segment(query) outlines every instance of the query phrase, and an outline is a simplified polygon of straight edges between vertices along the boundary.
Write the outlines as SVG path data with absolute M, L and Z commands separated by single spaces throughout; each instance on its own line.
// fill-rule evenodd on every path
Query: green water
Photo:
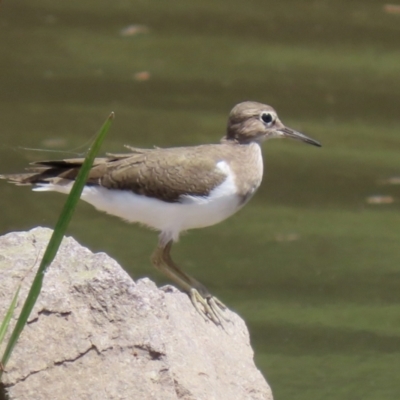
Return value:
M 400 186 L 382 184 L 387 178 L 400 175 L 400 48 L 400 14 L 386 13 L 381 1 L 254 1 L 161 1 L 21 1 L 3 3 L 0 12 L 0 138 L 0 172 L 15 172 L 24 168 L 27 162 L 45 158 L 73 157 L 83 151 L 111 110 L 117 114 L 104 150 L 121 153 L 124 143 L 140 146 L 169 146 L 216 142 L 223 135 L 228 111 L 237 102 L 250 99 L 274 105 L 284 123 L 322 142 L 322 150 L 290 141 L 270 141 L 264 147 L 266 174 L 258 194 L 239 214 L 219 225 L 187 234 L 174 249 L 175 259 L 246 320 L 251 332 L 256 361 L 272 387 L 276 400 L 296 399 L 397 400 L 400 396 Z M 150 266 L 149 257 L 157 240 L 155 233 L 99 213 L 86 204 L 81 204 L 68 232 L 94 251 L 105 251 L 120 262 L 135 279 L 147 275 L 161 284 L 168 282 Z M 53 226 L 64 199 L 61 195 L 32 193 L 27 189 L 0 182 L 0 232 L 28 229 L 38 225 Z M 147 32 L 125 37 L 119 32 L 133 23 L 147 27 Z M 391 204 L 369 204 L 367 200 L 372 195 L 389 196 Z M 147 70 L 150 79 L 137 82 L 134 74 Z M 60 151 L 60 154 L 21 149 L 25 147 Z

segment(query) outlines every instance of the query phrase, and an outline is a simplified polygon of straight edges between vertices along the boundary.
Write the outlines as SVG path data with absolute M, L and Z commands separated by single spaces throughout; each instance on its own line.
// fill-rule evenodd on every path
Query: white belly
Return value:
M 151 228 L 162 232 L 163 238 L 167 241 L 171 240 L 178 241 L 180 231 L 209 226 L 219 223 L 233 214 L 241 207 L 240 200 L 236 193 L 236 187 L 232 174 L 228 172 L 227 178 L 222 184 L 211 191 L 209 197 L 184 196 L 180 203 L 168 203 L 157 199 L 135 194 L 134 192 L 109 189 L 98 186 L 86 186 L 83 191 L 81 199 L 91 204 L 99 210 L 119 217 L 127 221 L 143 224 Z M 72 184 L 62 186 L 50 184 L 46 184 L 35 188 L 36 191 L 55 191 L 67 194 L 71 190 Z M 226 163 L 222 162 L 217 166 L 222 169 L 226 167 Z
M 210 226 L 218 223 L 225 219 L 234 213 L 238 208 L 239 201 L 235 195 L 212 199 L 198 198 L 190 197 L 183 203 L 167 203 L 160 200 L 139 195 L 126 191 L 111 190 L 100 187 L 87 187 L 84 191 L 81 199 L 93 205 L 98 209 L 105 212 L 119 217 L 130 222 L 135 222 L 143 224 L 149 227 L 166 233 L 168 232 L 172 239 L 177 240 L 180 232 L 185 230 Z

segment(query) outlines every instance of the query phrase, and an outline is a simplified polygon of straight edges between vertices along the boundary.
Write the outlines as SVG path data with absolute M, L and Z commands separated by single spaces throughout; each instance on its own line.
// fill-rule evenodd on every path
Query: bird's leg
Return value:
M 151 258 L 153 265 L 175 282 L 184 290 L 187 292 L 196 310 L 206 319 L 210 319 L 217 324 L 221 324 L 221 319 L 226 319 L 222 312 L 227 307 L 220 301 L 211 295 L 205 286 L 181 270 L 174 262 L 171 257 L 170 253 L 172 245 L 172 239 L 167 244 L 159 243 Z
M 185 273 L 175 264 L 171 257 L 170 251 L 172 246 L 172 240 L 164 247 L 164 259 L 168 267 L 176 273 L 178 274 L 182 274 L 190 285 L 190 289 L 188 292 L 190 298 L 197 311 L 204 316 L 205 313 L 216 323 L 220 323 L 221 319 L 227 319 L 225 315 L 221 312 L 227 308 L 219 299 L 218 299 L 210 294 L 210 293 L 206 287 L 198 281 Z

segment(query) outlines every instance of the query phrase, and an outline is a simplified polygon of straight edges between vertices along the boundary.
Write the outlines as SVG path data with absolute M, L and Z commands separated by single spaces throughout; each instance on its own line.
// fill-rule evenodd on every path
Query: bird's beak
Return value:
M 278 132 L 284 137 L 290 138 L 302 141 L 306 143 L 311 144 L 318 147 L 321 147 L 321 144 L 317 141 L 308 137 L 305 135 L 301 133 L 291 129 L 287 127 L 278 130 Z

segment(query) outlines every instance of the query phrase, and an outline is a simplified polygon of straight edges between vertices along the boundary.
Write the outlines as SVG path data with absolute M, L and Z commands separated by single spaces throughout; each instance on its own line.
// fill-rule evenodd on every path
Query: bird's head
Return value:
M 303 134 L 285 126 L 279 119 L 275 110 L 270 106 L 260 103 L 247 101 L 237 104 L 231 111 L 228 120 L 226 140 L 232 140 L 242 144 L 254 142 L 260 143 L 265 140 L 273 138 L 290 138 L 298 140 L 320 147 L 320 143 L 308 137 Z

